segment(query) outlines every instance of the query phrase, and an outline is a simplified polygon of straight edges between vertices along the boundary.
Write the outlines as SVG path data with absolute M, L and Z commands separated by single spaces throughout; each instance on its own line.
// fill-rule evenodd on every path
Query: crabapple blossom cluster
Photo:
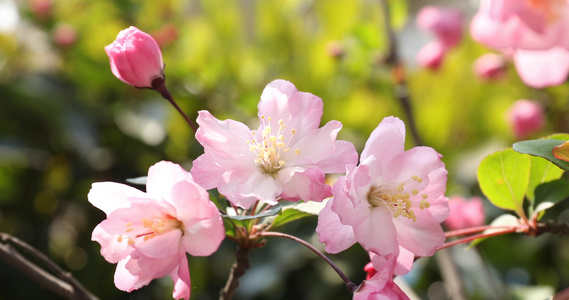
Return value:
M 216 251 L 226 235 L 220 210 L 211 200 L 206 190 L 215 189 L 228 200 L 234 211 L 249 212 L 253 218 L 257 208 L 269 208 L 283 201 L 322 201 L 329 198 L 319 216 L 316 230 L 329 253 L 341 252 L 357 242 L 369 253 L 373 274 L 354 292 L 354 299 L 409 299 L 393 281 L 393 276 L 409 273 L 415 257 L 430 256 L 446 241 L 440 224 L 449 215 L 448 200 L 445 196 L 447 171 L 439 153 L 429 147 L 417 147 L 404 151 L 405 124 L 396 117 L 386 117 L 371 134 L 360 157 L 352 143 L 336 139 L 342 125 L 339 121 L 331 121 L 320 127 L 324 101 L 313 94 L 298 91 L 292 83 L 284 80 L 275 80 L 267 85 L 261 95 L 258 107 L 258 126 L 253 129 L 235 120 L 219 120 L 207 111 L 200 111 L 197 120 L 196 140 L 204 147 L 204 153 L 194 160 L 189 173 L 173 162 L 160 162 L 149 168 L 145 193 L 123 184 L 108 182 L 94 183 L 88 196 L 89 202 L 106 213 L 106 218 L 93 231 L 92 239 L 100 244 L 103 257 L 111 263 L 116 263 L 115 284 L 119 289 L 129 292 L 146 285 L 155 278 L 170 275 L 174 283 L 173 298 L 189 299 L 191 287 L 186 255 L 207 256 Z M 132 27 L 120 32 L 114 43 L 106 47 L 113 74 L 126 83 L 140 87 L 152 87 L 154 78 L 164 79 L 162 58 L 154 40 L 136 28 Z M 325 175 L 334 173 L 346 173 L 331 187 L 325 183 Z
M 569 35 L 567 29 L 569 25 L 569 1 L 565 0 L 538 1 L 532 0 L 481 0 L 479 10 L 472 20 L 470 29 L 473 39 L 495 49 L 513 54 L 513 58 L 516 69 L 523 82 L 532 87 L 539 88 L 560 84 L 565 81 L 569 72 Z

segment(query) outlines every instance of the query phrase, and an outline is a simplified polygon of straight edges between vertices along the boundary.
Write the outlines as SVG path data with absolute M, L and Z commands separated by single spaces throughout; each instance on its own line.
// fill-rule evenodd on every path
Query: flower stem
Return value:
M 462 229 L 445 232 L 445 236 L 446 238 L 464 235 L 467 235 L 483 231 L 490 229 L 507 229 L 514 228 L 511 226 L 495 226 L 488 225 L 484 226 L 480 226 Z
M 160 93 L 162 97 L 169 101 L 174 107 L 182 116 L 193 130 L 196 132 L 198 127 L 197 126 L 192 120 L 187 117 L 187 116 L 178 105 L 173 98 L 171 94 L 167 88 L 165 82 L 165 78 L 156 78 L 152 83 L 152 89 L 153 89 Z
M 347 276 L 326 256 L 320 251 L 312 245 L 305 241 L 301 239 L 294 236 L 283 233 L 277 232 L 269 232 L 260 232 L 259 235 L 262 236 L 269 236 L 282 237 L 290 239 L 299 243 L 307 247 L 308 248 L 328 263 L 332 267 L 345 283 L 348 290 L 352 294 L 356 291 L 358 287 L 355 283 L 351 282 Z
M 446 243 L 442 246 L 435 250 L 439 250 L 451 247 L 460 244 L 465 243 L 481 238 L 485 238 L 504 234 L 516 232 L 519 230 L 517 227 L 511 227 L 509 228 L 488 233 L 479 234 L 470 236 L 460 239 L 447 243 Z

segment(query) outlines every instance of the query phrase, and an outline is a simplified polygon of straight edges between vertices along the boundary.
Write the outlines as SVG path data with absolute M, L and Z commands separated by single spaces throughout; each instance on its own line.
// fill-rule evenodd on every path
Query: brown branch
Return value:
M 63 297 L 69 299 L 78 299 L 93 300 L 98 299 L 82 286 L 70 273 L 66 272 L 62 269 L 54 262 L 46 256 L 28 244 L 6 233 L 0 233 L 0 258 L 7 262 L 20 271 L 39 283 L 46 288 Z M 51 274 L 21 255 L 15 247 L 25 251 L 25 252 L 45 265 L 53 274 Z
M 231 268 L 229 276 L 225 286 L 220 292 L 220 300 L 228 300 L 232 299 L 234 294 L 236 290 L 239 285 L 240 277 L 244 275 L 246 271 L 250 268 L 249 260 L 248 256 L 250 252 L 251 248 L 247 247 L 243 247 L 242 245 L 238 245 L 236 252 L 236 261 Z
M 407 119 L 407 124 L 416 146 L 420 146 L 424 144 L 419 136 L 412 109 L 411 101 L 408 87 L 406 82 L 405 69 L 398 54 L 398 46 L 391 24 L 391 17 L 389 11 L 389 5 L 386 0 L 379 0 L 380 4 L 382 8 L 384 17 L 384 28 L 389 44 L 389 48 L 384 60 L 385 64 L 391 67 L 392 78 L 395 86 L 395 96 L 399 101 L 402 106 Z
M 537 226 L 537 231 L 536 235 L 539 235 L 545 233 L 549 233 L 563 235 L 569 235 L 569 223 L 554 223 L 553 221 L 549 221 L 545 223 L 538 223 Z

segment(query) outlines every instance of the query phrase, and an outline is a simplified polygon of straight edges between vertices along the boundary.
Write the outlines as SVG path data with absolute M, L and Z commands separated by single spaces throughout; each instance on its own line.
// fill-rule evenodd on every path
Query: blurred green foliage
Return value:
M 86 196 L 93 181 L 123 181 L 146 174 L 148 167 L 160 160 L 170 160 L 188 167 L 203 150 L 182 118 L 155 92 L 128 87 L 111 74 L 104 46 L 112 42 L 120 30 L 133 25 L 153 35 L 160 43 L 166 65 L 167 85 L 181 107 L 193 118 L 204 108 L 221 119 L 230 118 L 244 122 L 255 121 L 257 103 L 264 86 L 278 77 L 293 82 L 299 90 L 319 95 L 325 102 L 323 122 L 335 119 L 345 124 L 339 138 L 352 141 L 360 151 L 370 133 L 385 116 L 394 115 L 406 120 L 395 94 L 390 68 L 382 63 L 389 45 L 383 29 L 383 13 L 377 0 L 291 0 L 287 1 L 221 0 L 184 1 L 116 0 L 1 0 L 3 17 L 11 13 L 17 21 L 0 25 L 0 230 L 14 235 L 32 244 L 71 272 L 101 299 L 170 299 L 173 283 L 166 277 L 128 295 L 113 286 L 114 267 L 99 255 L 99 245 L 89 239 L 92 230 L 105 216 L 89 204 Z M 569 131 L 569 89 L 567 85 L 540 90 L 524 87 L 511 66 L 506 79 L 487 83 L 474 76 L 470 63 L 488 50 L 465 37 L 459 47 L 451 51 L 441 69 L 435 72 L 415 68 L 413 61 L 407 61 L 407 80 L 418 130 L 425 143 L 441 153 L 449 171 L 448 195 L 459 194 L 467 196 L 481 193 L 476 182 L 476 169 L 482 157 L 515 142 L 504 116 L 510 104 L 523 97 L 544 103 L 549 120 L 546 129 L 536 135 Z M 485 260 L 476 265 L 459 264 L 471 299 L 506 296 L 505 284 L 546 285 L 558 290 L 569 285 L 569 239 L 548 235 L 537 238 L 510 236 L 490 239 L 468 252 Z M 271 238 L 266 247 L 252 251 L 250 268 L 236 297 L 240 299 L 350 299 L 349 294 L 331 269 L 307 250 L 290 241 Z M 216 299 L 233 261 L 234 244 L 226 239 L 219 251 L 208 258 L 190 258 L 193 299 Z M 58 299 L 8 265 L 0 261 L 0 299 Z M 422 298 L 437 299 L 441 278 L 436 259 L 421 259 L 408 279 L 413 289 Z M 357 245 L 345 253 L 331 256 L 355 283 L 366 277 L 362 269 L 369 258 Z M 401 0 L 389 1 L 396 34 L 415 34 L 411 21 L 417 8 Z M 307 218 L 284 225 L 283 230 L 318 244 L 314 231 L 316 218 Z M 569 220 L 569 206 L 560 203 L 557 210 L 547 213 L 544 219 Z M 499 214 L 497 209 L 487 206 L 488 221 Z

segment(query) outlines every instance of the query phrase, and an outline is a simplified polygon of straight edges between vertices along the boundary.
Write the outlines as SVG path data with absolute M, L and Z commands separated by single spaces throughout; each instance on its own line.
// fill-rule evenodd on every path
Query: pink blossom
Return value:
M 485 216 L 481 197 L 473 197 L 468 200 L 459 196 L 454 196 L 449 199 L 450 214 L 444 223 L 451 230 L 456 230 L 483 225 L 485 220 Z
M 94 183 L 88 195 L 88 199 L 92 204 L 106 213 L 107 218 L 94 228 L 92 239 L 101 245 L 101 254 L 109 263 L 118 263 L 115 275 L 115 285 L 121 290 L 130 292 L 148 284 L 154 279 L 170 275 L 174 282 L 173 298 L 190 298 L 190 277 L 186 253 L 196 256 L 208 256 L 217 250 L 225 235 L 223 222 L 216 207 L 210 200 L 208 192 L 194 182 L 191 175 L 176 164 L 162 161 L 149 168 L 146 193 L 126 185 L 112 182 Z
M 419 28 L 423 30 L 433 32 L 444 47 L 448 48 L 456 46 L 461 40 L 463 32 L 463 17 L 461 12 L 455 9 L 433 6 L 425 6 L 418 13 L 416 21 Z
M 424 68 L 435 70 L 439 69 L 445 57 L 446 53 L 446 48 L 441 42 L 437 41 L 432 41 L 427 44 L 421 48 L 417 55 L 417 61 L 418 65 Z
M 517 139 L 523 139 L 540 130 L 545 126 L 545 114 L 542 106 L 539 102 L 524 99 L 514 102 L 508 111 L 508 120 Z
M 437 247 L 442 246 L 445 236 L 440 224 L 449 215 L 448 199 L 444 196 L 447 172 L 441 159 L 441 155 L 429 147 L 417 147 L 404 151 L 405 131 L 403 121 L 394 117 L 388 117 L 383 120 L 370 136 L 361 155 L 359 166 L 348 166 L 346 176 L 339 179 L 333 186 L 333 196 L 319 215 L 317 230 L 321 242 L 326 243 L 326 252 L 335 253 L 345 250 L 356 242 L 360 243 L 365 250 L 384 256 L 403 252 L 419 256 L 431 256 Z
M 337 121 L 331 121 L 318 129 L 323 111 L 323 104 L 321 99 L 309 93 L 299 92 L 292 83 L 282 80 L 277 80 L 270 83 L 264 90 L 258 105 L 260 125 L 257 130 L 250 130 L 245 124 L 232 120 L 220 121 L 206 111 L 200 111 L 197 121 L 200 126 L 195 137 L 204 147 L 204 154 L 195 160 L 191 172 L 198 183 L 208 189 L 217 187 L 218 191 L 234 204 L 248 209 L 257 199 L 272 206 L 280 199 L 295 201 L 301 199 L 305 201 L 320 201 L 331 195 L 330 188 L 324 181 L 325 173 L 341 173 L 345 171 L 345 165 L 357 163 L 357 152 L 351 143 L 344 141 L 336 141 L 336 135 L 343 125 Z
M 476 75 L 485 80 L 492 80 L 500 78 L 506 75 L 507 68 L 506 64 L 506 60 L 504 56 L 500 54 L 488 53 L 479 57 L 473 64 L 473 68 Z
M 156 41 L 148 34 L 133 26 L 121 31 L 114 42 L 104 48 L 110 60 L 111 71 L 120 80 L 130 85 L 143 88 L 152 88 L 152 81 L 158 78 L 164 78 L 164 65 L 160 49 Z
M 477 41 L 495 49 L 512 49 L 515 66 L 521 78 L 527 85 L 538 88 L 560 84 L 564 82 L 569 72 L 569 18 L 569 0 L 561 0 L 537 1 L 533 0 L 481 0 L 480 9 L 473 19 L 471 25 L 471 36 Z
M 399 300 L 410 299 L 393 281 L 393 276 L 397 258 L 395 255 L 390 255 L 385 257 L 379 256 L 372 257 L 371 268 L 372 272 L 368 266 L 365 267 L 370 271 L 367 271 L 369 275 L 373 273 L 372 277 L 365 280 L 354 294 L 353 299 L 356 300 L 375 300 L 379 299 L 392 300 Z

